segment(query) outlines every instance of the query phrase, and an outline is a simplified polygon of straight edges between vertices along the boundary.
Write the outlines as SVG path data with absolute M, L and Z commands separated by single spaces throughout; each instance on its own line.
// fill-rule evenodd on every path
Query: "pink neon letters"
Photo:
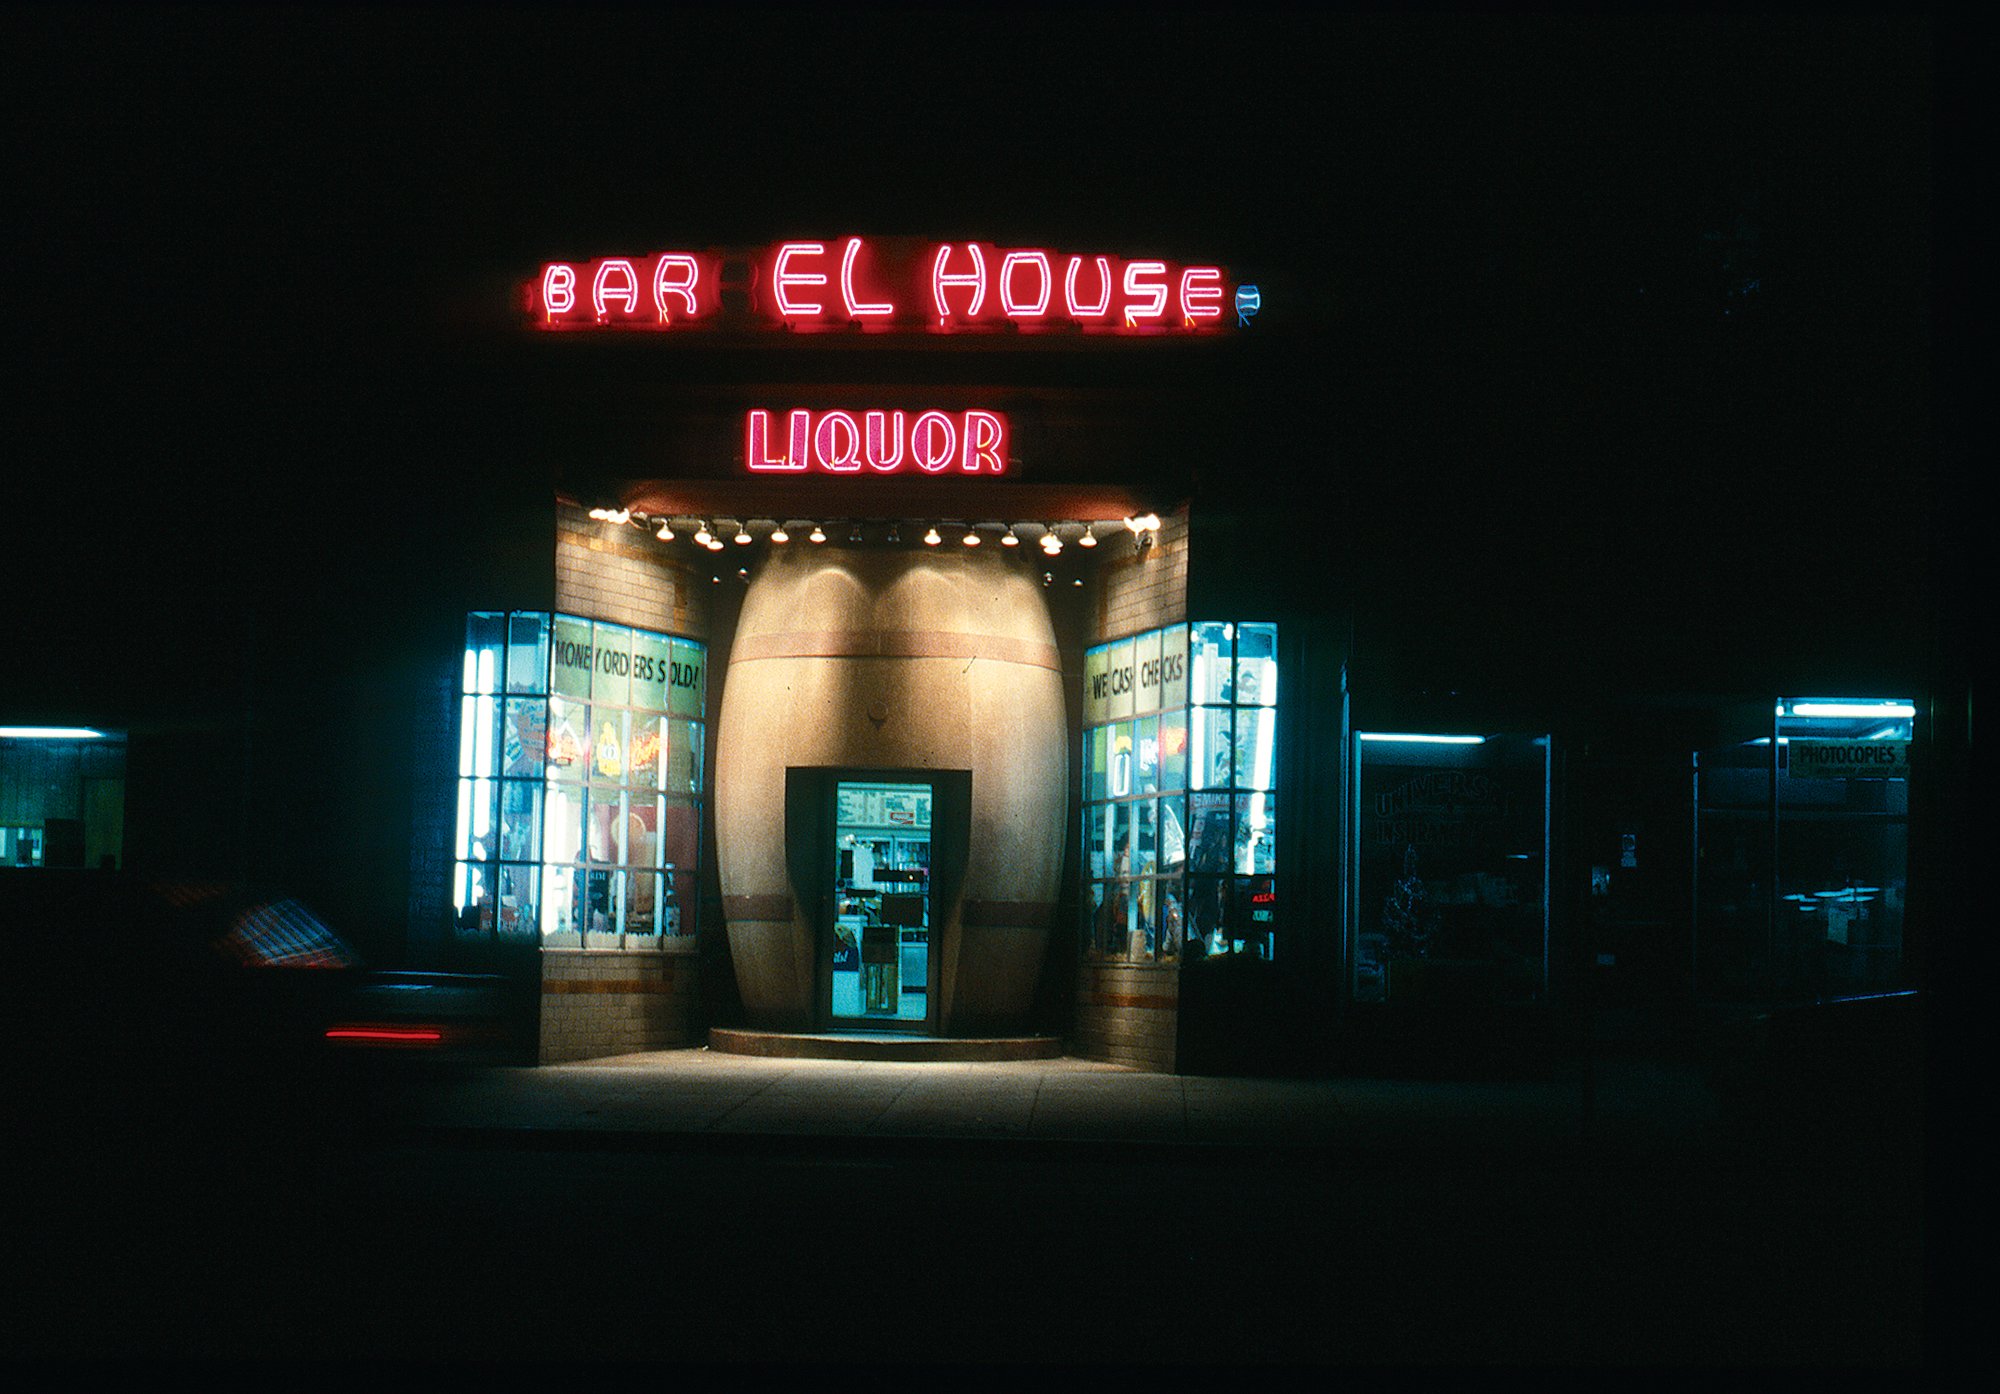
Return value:
M 909 464 L 924 473 L 1000 474 L 1006 472 L 1007 424 L 1004 415 L 982 409 L 955 413 L 930 409 L 911 418 L 906 411 L 867 410 L 858 424 L 854 412 L 838 409 L 819 413 L 799 408 L 788 413 L 785 448 L 774 454 L 772 412 L 754 408 L 746 414 L 745 463 L 751 472 L 800 473 L 808 471 L 853 474 L 865 467 L 877 473 L 896 473 Z
M 909 239 L 848 237 L 833 241 L 787 241 L 756 250 L 705 249 L 545 264 L 523 291 L 533 323 L 542 328 L 690 330 L 723 327 L 824 331 L 1059 334 L 1063 332 L 1159 334 L 1223 333 L 1238 322 L 1224 311 L 1232 285 L 1222 268 L 1027 248 L 1003 249 L 984 242 L 930 243 Z

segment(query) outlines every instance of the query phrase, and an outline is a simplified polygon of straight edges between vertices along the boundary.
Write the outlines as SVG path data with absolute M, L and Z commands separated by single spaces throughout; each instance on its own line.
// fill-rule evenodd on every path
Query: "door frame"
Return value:
M 862 766 L 786 768 L 787 851 L 797 904 L 805 911 L 814 936 L 814 1026 L 820 1030 L 861 1030 L 924 1035 L 942 1034 L 941 972 L 944 909 L 954 901 L 969 841 L 970 771 Z M 837 809 L 837 789 L 843 781 L 927 786 L 932 803 L 930 873 L 926 886 L 928 932 L 925 1016 L 915 1019 L 864 1019 L 832 1015 Z

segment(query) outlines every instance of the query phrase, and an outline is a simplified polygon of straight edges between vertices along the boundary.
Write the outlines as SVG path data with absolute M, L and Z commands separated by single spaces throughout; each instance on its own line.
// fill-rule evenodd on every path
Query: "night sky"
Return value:
M 1851 634 L 1918 678 L 1936 643 L 1912 638 L 1958 563 L 1938 471 L 1938 226 L 1951 212 L 1931 25 L 1909 17 L 1389 18 L 1294 12 L 821 13 L 263 10 L 187 10 L 39 9 L 6 20 L 13 459 L 7 501 L 9 617 L 9 710 L 46 718 L 139 713 L 139 691 L 226 692 L 243 643 L 358 642 L 427 554 L 410 543 L 554 465 L 508 448 L 525 410 L 482 366 L 510 334 L 509 290 L 544 259 L 860 231 L 1215 258 L 1266 287 L 1262 329 L 1286 343 L 1289 399 L 1335 421 L 1331 459 L 1298 464 L 1295 484 L 1354 522 L 1360 573 L 1384 623 L 1430 631 L 1445 662 L 1468 588 L 1522 603 L 1592 589 L 1605 598 L 1551 622 L 1544 644 L 1699 645 L 1689 615 L 1750 603 L 1743 624 L 1817 652 Z M 1743 594 L 1810 574 L 1814 601 L 1797 616 Z

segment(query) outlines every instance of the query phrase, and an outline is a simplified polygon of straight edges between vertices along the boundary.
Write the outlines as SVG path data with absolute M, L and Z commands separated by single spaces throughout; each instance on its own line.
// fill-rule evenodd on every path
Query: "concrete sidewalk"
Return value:
M 841 1061 L 752 1057 L 690 1048 L 535 1068 L 504 1068 L 413 1082 L 394 1097 L 386 1123 L 422 1134 L 549 1135 L 571 1139 L 778 1138 L 1111 1144 L 1469 1155 L 1576 1151 L 1650 1157 L 1709 1149 L 1719 1137 L 1717 1100 L 1691 1068 L 1625 1058 L 1598 1062 L 1588 1082 L 1582 1064 L 1552 1070 L 1545 1077 L 1479 1082 L 1391 1079 L 1256 1079 L 1158 1075 L 1074 1058 L 996 1063 Z

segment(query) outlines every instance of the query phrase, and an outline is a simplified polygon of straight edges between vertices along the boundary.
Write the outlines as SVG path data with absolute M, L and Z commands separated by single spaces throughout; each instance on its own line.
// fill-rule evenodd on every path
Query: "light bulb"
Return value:
M 935 546 L 941 542 L 941 536 L 935 527 L 930 527 L 924 536 L 923 540 L 926 545 Z

